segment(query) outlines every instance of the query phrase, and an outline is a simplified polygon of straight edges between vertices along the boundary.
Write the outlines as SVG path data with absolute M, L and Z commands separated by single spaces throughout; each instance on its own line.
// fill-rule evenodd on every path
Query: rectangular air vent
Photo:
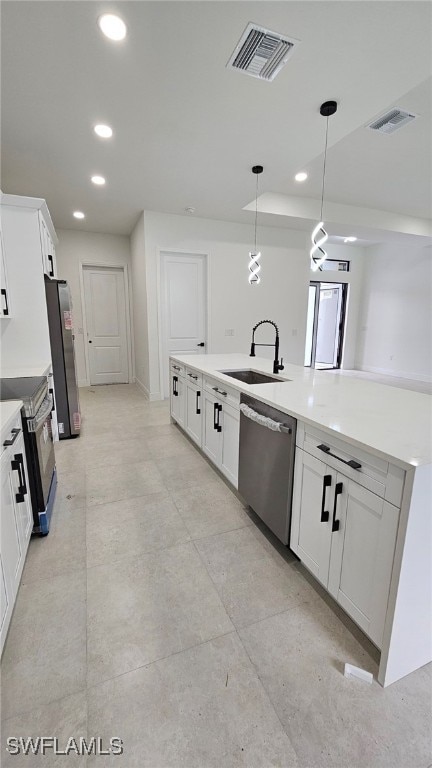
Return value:
M 284 36 L 261 27 L 253 23 L 249 23 L 228 62 L 226 67 L 231 67 L 259 79 L 272 81 L 280 71 L 292 54 L 294 48 L 300 41 Z
M 393 133 L 397 130 L 413 120 L 418 116 L 395 107 L 382 116 L 371 123 L 367 127 L 372 130 L 387 134 Z

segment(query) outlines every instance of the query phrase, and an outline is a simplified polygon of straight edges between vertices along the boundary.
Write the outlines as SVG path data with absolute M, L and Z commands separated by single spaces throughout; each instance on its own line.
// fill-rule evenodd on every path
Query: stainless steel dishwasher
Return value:
M 239 492 L 253 510 L 284 544 L 289 543 L 296 430 L 296 419 L 246 395 L 241 395 L 240 420 L 239 482 L 238 487 Z

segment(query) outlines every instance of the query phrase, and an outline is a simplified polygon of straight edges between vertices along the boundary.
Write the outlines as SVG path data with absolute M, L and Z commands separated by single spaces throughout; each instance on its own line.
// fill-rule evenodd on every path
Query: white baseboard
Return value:
M 148 389 L 139 378 L 135 376 L 134 381 L 134 382 L 137 386 L 142 392 L 149 401 L 150 399 L 150 394 Z
M 80 387 L 87 387 L 89 386 L 89 382 L 86 380 L 79 380 L 77 381 L 77 385 L 80 389 Z
M 432 379 L 427 376 L 413 373 L 409 373 L 404 371 L 396 371 L 383 368 L 368 366 L 356 366 L 357 370 L 374 373 L 386 375 L 395 378 L 399 378 L 427 383 L 432 383 Z

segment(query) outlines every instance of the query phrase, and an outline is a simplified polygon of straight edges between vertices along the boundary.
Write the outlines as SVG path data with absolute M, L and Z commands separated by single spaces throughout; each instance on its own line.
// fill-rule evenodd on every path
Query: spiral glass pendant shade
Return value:
M 326 117 L 326 128 L 324 158 L 321 199 L 320 221 L 315 227 L 311 235 L 312 246 L 309 253 L 311 262 L 311 270 L 316 271 L 321 270 L 323 262 L 326 260 L 328 255 L 323 246 L 328 239 L 328 234 L 324 227 L 323 216 L 323 207 L 325 183 L 327 149 L 328 141 L 328 118 L 337 111 L 337 101 L 327 101 L 322 104 L 320 108 L 320 114 Z
M 252 171 L 256 176 L 256 188 L 255 211 L 255 226 L 254 230 L 255 236 L 254 249 L 249 252 L 249 262 L 248 267 L 249 271 L 248 280 L 250 285 L 258 285 L 261 279 L 260 276 L 261 265 L 259 261 L 261 257 L 261 253 L 257 247 L 257 226 L 258 204 L 258 177 L 263 171 L 263 166 L 257 165 L 252 167 Z

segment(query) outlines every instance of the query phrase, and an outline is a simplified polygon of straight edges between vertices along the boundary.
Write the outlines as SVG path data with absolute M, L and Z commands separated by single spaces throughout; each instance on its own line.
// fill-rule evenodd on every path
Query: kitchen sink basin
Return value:
M 224 370 L 219 372 L 250 385 L 275 382 L 276 381 L 288 381 L 274 375 L 266 374 L 249 369 L 241 369 L 239 370 Z

